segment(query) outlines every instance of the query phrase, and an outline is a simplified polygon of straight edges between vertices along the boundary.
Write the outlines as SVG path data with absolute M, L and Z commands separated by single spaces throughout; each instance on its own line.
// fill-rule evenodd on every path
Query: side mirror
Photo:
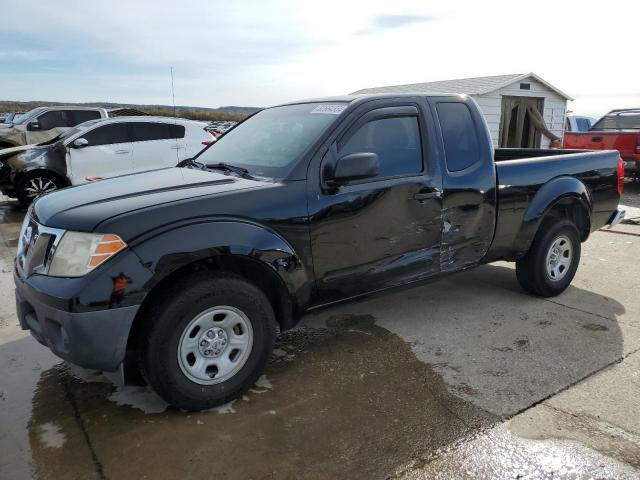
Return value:
M 377 153 L 367 152 L 362 152 L 358 153 L 353 153 L 339 158 L 336 164 L 332 177 L 327 179 L 327 184 L 331 186 L 338 186 L 347 184 L 352 181 L 376 177 L 379 173 L 379 159 Z
M 79 138 L 75 140 L 74 139 L 73 146 L 75 148 L 81 148 L 85 147 L 89 145 L 89 142 L 84 138 Z
M 27 130 L 30 131 L 35 131 L 40 130 L 40 126 L 38 122 L 36 121 L 32 121 L 27 124 Z

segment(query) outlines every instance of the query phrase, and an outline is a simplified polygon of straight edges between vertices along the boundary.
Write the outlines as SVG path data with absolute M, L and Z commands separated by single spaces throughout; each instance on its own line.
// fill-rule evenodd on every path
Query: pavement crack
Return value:
M 564 307 L 581 313 L 586 314 L 609 321 L 618 322 L 616 318 L 607 317 L 607 316 L 585 310 L 553 300 L 549 298 L 544 298 L 540 297 L 539 300 L 545 301 L 554 304 L 558 306 Z M 522 292 L 518 292 L 512 289 L 506 287 L 498 283 L 493 282 L 489 280 L 485 280 L 485 284 L 486 283 L 494 287 L 501 288 L 510 292 L 519 294 L 524 297 L 531 298 L 531 295 L 523 291 Z
M 98 458 L 87 429 L 82 418 L 76 401 L 69 386 L 67 378 L 65 376 L 62 380 L 65 396 L 69 402 L 72 408 L 75 420 L 84 437 L 91 456 L 92 463 L 93 463 L 96 470 L 97 478 L 101 480 L 106 480 L 103 467 Z
M 571 417 L 581 422 L 582 424 L 607 435 L 618 438 L 640 447 L 640 436 L 626 430 L 618 425 L 615 425 L 588 414 L 584 413 L 577 413 L 569 411 L 548 403 L 544 403 L 543 406 L 560 414 Z
M 593 371 L 585 375 L 571 383 L 549 394 L 543 398 L 517 411 L 510 415 L 504 416 L 502 420 L 507 420 L 516 416 L 547 401 L 551 398 L 565 391 L 616 364 L 620 363 L 630 356 L 640 351 L 640 347 L 632 351 L 631 351 L 617 359 L 612 361 Z M 544 406 L 549 406 L 545 402 Z
M 552 300 L 548 298 L 542 298 L 542 300 L 560 306 L 576 311 L 593 316 L 599 318 L 609 321 L 612 321 L 617 323 L 618 319 L 608 317 L 600 314 L 584 310 L 577 307 L 572 306 L 568 305 Z

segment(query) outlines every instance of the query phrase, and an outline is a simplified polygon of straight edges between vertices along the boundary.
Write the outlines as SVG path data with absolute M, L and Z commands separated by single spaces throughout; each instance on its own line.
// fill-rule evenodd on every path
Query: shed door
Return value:
M 541 142 L 541 135 L 544 135 L 551 140 L 559 140 L 545 125 L 542 112 L 544 111 L 544 98 L 532 97 L 510 96 L 503 96 L 502 100 L 500 134 L 500 147 L 513 148 L 540 148 Z

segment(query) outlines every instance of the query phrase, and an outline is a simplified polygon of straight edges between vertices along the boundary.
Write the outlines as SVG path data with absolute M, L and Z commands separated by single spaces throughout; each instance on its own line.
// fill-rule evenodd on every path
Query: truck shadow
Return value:
M 433 457 L 439 449 L 463 440 L 622 358 L 623 336 L 616 317 L 624 312 L 624 306 L 610 298 L 606 303 L 606 315 L 595 316 L 557 303 L 526 296 L 517 287 L 510 267 L 487 266 L 435 283 L 308 315 L 301 327 L 281 335 L 265 377 L 241 399 L 210 412 L 187 413 L 168 408 L 143 387 L 117 388 L 86 372 L 80 376 L 63 364 L 42 373 L 33 397 L 32 416 L 28 429 L 35 474 L 38 478 L 84 477 L 100 473 L 108 478 L 173 478 L 180 477 L 259 478 L 386 478 L 408 463 Z M 569 293 L 586 305 L 597 302 L 599 295 L 575 288 Z
M 27 210 L 19 205 L 18 201 L 12 201 L 7 198 L 0 195 L 0 247 L 8 247 L 12 251 L 17 245 L 17 240 L 22 222 Z

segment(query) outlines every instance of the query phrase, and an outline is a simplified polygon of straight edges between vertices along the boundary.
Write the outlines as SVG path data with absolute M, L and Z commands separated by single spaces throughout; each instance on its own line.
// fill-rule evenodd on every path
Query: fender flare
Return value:
M 35 172 L 43 171 L 57 176 L 63 180 L 68 184 L 66 185 L 71 185 L 69 178 L 64 174 L 57 170 L 46 165 L 33 165 L 20 170 L 15 172 L 15 179 L 19 178 L 25 175 L 31 174 Z
M 251 259 L 260 263 L 276 274 L 281 283 L 286 289 L 290 299 L 296 306 L 306 303 L 310 296 L 313 279 L 301 258 L 284 238 L 266 226 L 243 220 L 193 219 L 188 223 L 166 228 L 159 232 L 154 232 L 152 236 L 147 234 L 133 241 L 130 246 L 144 264 L 154 274 L 144 289 L 148 292 L 163 279 L 184 266 L 218 256 L 239 256 Z
M 576 178 L 568 176 L 561 176 L 553 179 L 545 184 L 537 191 L 524 214 L 521 226 L 515 241 L 515 249 L 518 255 L 523 255 L 528 251 L 541 224 L 550 211 L 559 204 L 564 203 L 571 205 L 579 205 L 587 214 L 587 235 L 591 228 L 591 218 L 593 210 L 593 199 L 586 186 Z

